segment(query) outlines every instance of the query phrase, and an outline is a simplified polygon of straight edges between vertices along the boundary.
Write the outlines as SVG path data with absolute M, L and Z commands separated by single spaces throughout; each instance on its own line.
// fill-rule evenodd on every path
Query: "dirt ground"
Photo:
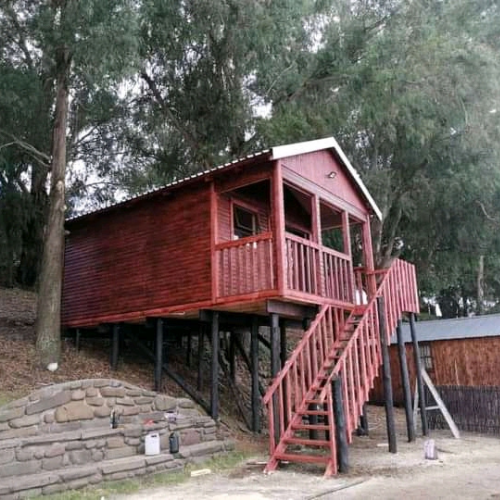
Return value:
M 115 498 L 119 500 L 158 500 L 167 498 L 171 500 L 199 499 L 224 500 L 260 500 L 395 499 L 413 500 L 428 499 L 500 499 L 500 439 L 465 433 L 459 440 L 454 439 L 448 431 L 433 431 L 431 437 L 435 441 L 438 452 L 438 460 L 425 460 L 424 455 L 424 439 L 419 437 L 415 443 L 406 443 L 404 417 L 401 411 L 397 410 L 398 434 L 398 454 L 388 454 L 383 409 L 370 406 L 370 419 L 371 431 L 369 437 L 356 437 L 350 449 L 350 473 L 325 480 L 320 469 L 309 470 L 293 465 L 282 466 L 278 471 L 270 475 L 264 475 L 260 466 L 246 465 L 248 461 L 229 472 L 192 478 L 186 483 Z M 263 453 L 256 460 L 266 459 Z

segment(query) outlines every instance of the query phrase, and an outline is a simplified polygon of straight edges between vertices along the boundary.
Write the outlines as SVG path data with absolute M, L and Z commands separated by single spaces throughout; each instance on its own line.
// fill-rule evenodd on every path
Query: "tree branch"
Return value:
M 484 205 L 481 201 L 477 200 L 476 201 L 476 202 L 479 206 L 485 217 L 496 226 L 500 226 L 500 221 L 488 214 Z
M 49 167 L 51 159 L 49 155 L 39 150 L 30 144 L 20 139 L 14 135 L 0 128 L 0 133 L 8 137 L 14 141 L 7 145 L 15 145 L 19 147 L 25 151 L 44 167 Z M 8 147 L 5 144 L 4 147 Z

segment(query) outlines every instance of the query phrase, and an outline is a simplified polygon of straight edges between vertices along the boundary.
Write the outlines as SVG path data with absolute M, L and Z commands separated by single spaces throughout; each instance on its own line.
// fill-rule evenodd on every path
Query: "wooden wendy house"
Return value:
M 266 470 L 274 470 L 281 460 L 324 463 L 328 474 L 337 472 L 334 407 L 331 388 L 333 379 L 341 379 L 347 440 L 350 440 L 381 364 L 377 298 L 384 297 L 387 335 L 391 333 L 404 313 L 417 313 L 418 303 L 414 266 L 397 259 L 388 270 L 375 271 L 370 230 L 371 219 L 382 215 L 353 166 L 333 138 L 276 147 L 171 183 L 163 187 L 109 207 L 67 220 L 62 325 L 75 331 L 106 326 L 112 331 L 112 361 L 116 364 L 120 334 L 130 334 L 142 351 L 154 360 L 157 387 L 163 371 L 183 383 L 162 359 L 165 338 L 186 330 L 190 336 L 205 330 L 211 346 L 210 402 L 204 405 L 215 419 L 218 414 L 218 384 L 221 332 L 232 332 L 238 345 L 237 332 L 246 327 L 250 333 L 250 352 L 241 351 L 252 377 L 252 428 L 260 429 L 259 356 L 259 325 L 270 326 L 271 382 L 262 399 L 269 422 L 270 460 Z M 304 324 L 304 333 L 290 355 L 286 348 L 286 327 L 293 322 Z M 155 323 L 156 349 L 141 344 L 138 324 Z M 289 448 L 301 444 L 301 454 Z M 200 363 L 198 377 L 204 376 Z

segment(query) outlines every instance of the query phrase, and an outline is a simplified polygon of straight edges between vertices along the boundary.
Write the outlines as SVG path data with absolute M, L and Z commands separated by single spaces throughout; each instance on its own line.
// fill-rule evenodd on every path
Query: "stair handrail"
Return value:
M 321 308 L 316 317 L 290 356 L 286 361 L 282 369 L 278 373 L 273 380 L 262 399 L 264 404 L 268 404 L 271 399 L 280 386 L 286 376 L 299 356 L 302 349 L 306 346 L 310 339 L 314 334 L 316 329 L 324 317 L 330 307 L 328 304 L 324 304 Z
M 373 313 L 378 324 L 378 307 L 377 298 L 389 296 L 391 280 L 404 270 L 407 271 L 415 295 L 409 298 L 416 301 L 413 303 L 414 309 L 418 307 L 418 297 L 416 294 L 416 284 L 414 266 L 397 258 L 392 264 L 391 267 L 386 270 L 374 296 L 370 300 L 364 311 L 363 317 L 355 329 L 353 333 L 327 379 L 325 384 L 319 395 L 319 400 L 325 401 L 327 392 L 331 390 L 331 383 L 334 377 L 338 376 L 343 365 L 354 348 L 357 340 L 363 330 L 366 326 L 366 322 L 370 320 Z M 389 341 L 395 327 L 394 318 L 399 317 L 404 312 L 404 307 L 402 302 L 402 298 L 398 294 L 398 299 L 395 303 L 397 314 L 391 313 L 387 307 L 385 312 L 387 324 L 386 334 Z M 377 337 L 379 337 L 378 325 L 376 323 Z M 392 317 L 392 321 L 388 320 Z M 357 414 L 356 418 L 360 417 Z

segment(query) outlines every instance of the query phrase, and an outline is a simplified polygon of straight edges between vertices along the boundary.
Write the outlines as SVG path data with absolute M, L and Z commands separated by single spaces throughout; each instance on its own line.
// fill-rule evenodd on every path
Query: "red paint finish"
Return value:
M 368 211 L 365 203 L 357 191 L 357 189 L 346 173 L 345 169 L 334 156 L 333 152 L 327 151 L 319 151 L 317 152 L 305 154 L 283 159 L 283 166 L 297 173 L 303 177 L 311 181 L 337 196 L 346 202 L 366 213 Z M 336 175 L 332 178 L 329 177 L 332 172 Z
M 207 182 L 196 187 L 164 197 L 159 197 L 134 205 L 128 209 L 117 210 L 89 219 L 67 224 L 70 234 L 67 239 L 65 257 L 65 272 L 63 292 L 63 324 L 68 325 L 96 324 L 98 318 L 136 312 L 136 317 L 143 317 L 146 311 L 165 307 L 211 300 L 210 188 Z

